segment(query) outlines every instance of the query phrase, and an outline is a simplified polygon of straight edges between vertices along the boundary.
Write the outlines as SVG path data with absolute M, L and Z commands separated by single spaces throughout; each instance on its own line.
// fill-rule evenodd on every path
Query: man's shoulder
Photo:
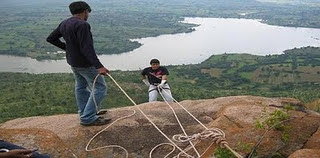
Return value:
M 149 67 L 147 67 L 142 70 L 144 71 L 151 70 L 153 68 Z
M 90 24 L 84 20 L 78 18 L 72 17 L 70 17 L 66 19 L 61 22 L 61 24 L 73 24 L 77 26 L 83 26 L 87 27 L 88 25 L 90 28 Z
M 159 69 L 166 70 L 168 69 L 164 66 L 160 66 Z
M 146 73 L 151 72 L 151 67 L 147 67 L 143 69 L 142 72 L 142 73 Z
M 144 68 L 141 72 L 142 75 L 147 75 L 150 71 L 151 73 L 151 67 L 148 67 Z
M 75 17 L 76 21 L 76 25 L 79 27 L 90 27 L 90 24 L 84 20 L 76 18 Z

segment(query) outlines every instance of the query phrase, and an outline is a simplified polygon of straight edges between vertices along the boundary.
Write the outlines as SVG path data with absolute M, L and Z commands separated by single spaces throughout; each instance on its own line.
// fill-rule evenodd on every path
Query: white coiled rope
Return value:
M 110 78 L 118 87 L 125 95 L 135 106 L 142 114 L 157 130 L 171 143 L 179 150 L 183 153 L 187 155 L 189 155 L 188 154 L 170 139 L 166 134 L 162 132 L 148 116 L 143 112 L 131 98 L 114 79 L 110 74 L 107 74 Z M 105 148 L 110 148 L 117 147 L 124 150 L 126 154 L 126 158 L 128 157 L 128 153 L 126 149 L 120 146 L 116 145 L 112 145 L 100 147 L 92 149 L 89 149 L 89 147 L 92 141 L 100 134 L 104 131 L 106 130 L 112 125 L 118 121 L 123 119 L 126 118 L 133 116 L 136 112 L 137 111 L 133 110 L 134 112 L 133 114 L 126 116 L 120 118 L 116 120 L 109 125 L 105 128 L 101 130 L 90 139 L 86 146 L 85 150 L 88 151 L 93 151 Z M 95 79 L 93 85 L 95 84 L 99 74 L 95 77 Z M 94 92 L 92 93 L 94 96 Z M 93 95 L 94 101 L 95 99 Z M 92 87 L 94 88 L 94 86 Z M 94 91 L 94 89 L 92 90 Z
M 181 156 L 189 158 L 195 157 L 187 153 L 192 148 L 196 153 L 198 158 L 200 158 L 214 143 L 218 144 L 222 147 L 225 147 L 230 150 L 233 154 L 239 158 L 242 158 L 242 156 L 229 147 L 227 143 L 225 137 L 225 133 L 221 129 L 215 128 L 208 128 L 202 123 L 186 109 L 178 102 L 172 97 L 173 100 L 183 109 L 195 120 L 203 127 L 206 129 L 203 132 L 191 135 L 187 135 L 179 119 L 174 110 L 171 106 L 164 98 L 160 88 L 158 88 L 159 92 L 164 100 L 169 106 L 173 113 L 178 123 L 184 134 L 184 135 L 180 134 L 172 136 L 172 140 L 163 132 L 155 124 L 137 105 L 125 91 L 121 87 L 114 79 L 111 75 L 107 73 L 107 75 L 118 87 L 125 95 L 135 106 L 150 123 L 171 143 L 162 143 L 157 145 L 150 151 L 149 156 L 151 158 L 154 150 L 159 147 L 163 145 L 169 145 L 174 148 L 165 156 L 165 158 L 169 156 L 177 149 L 181 152 L 175 157 L 179 157 Z M 129 115 L 118 118 L 109 125 L 94 135 L 89 141 L 86 146 L 85 151 L 93 151 L 102 149 L 107 148 L 119 148 L 125 151 L 126 154 L 126 158 L 128 158 L 128 151 L 124 147 L 117 145 L 112 145 L 104 146 L 92 149 L 88 149 L 90 145 L 95 138 L 114 124 L 119 121 L 132 116 L 135 115 L 136 111 L 130 107 L 129 109 L 133 112 Z M 209 147 L 201 155 L 194 146 L 199 142 L 205 139 L 210 139 L 213 141 Z M 174 142 L 183 143 L 188 142 L 191 146 L 183 150 Z M 93 83 L 92 92 L 94 102 L 97 109 L 99 109 L 95 99 L 94 94 L 94 88 L 96 81 L 99 76 L 99 73 L 95 78 Z M 196 140 L 196 143 L 191 142 Z M 168 92 L 163 91 L 166 93 Z
M 158 90 L 161 96 L 168 106 L 173 110 L 173 114 L 174 114 L 180 126 L 183 131 L 184 135 L 180 134 L 176 135 L 174 135 L 172 139 L 176 142 L 182 143 L 186 142 L 197 141 L 195 144 L 199 143 L 201 139 L 202 140 L 209 139 L 213 142 L 203 153 L 204 154 L 199 155 L 199 153 L 196 149 L 192 143 L 190 143 L 191 147 L 185 149 L 186 152 L 192 148 L 193 148 L 199 157 L 203 156 L 207 151 L 214 143 L 219 145 L 224 148 L 226 148 L 232 152 L 237 158 L 242 158 L 242 156 L 231 148 L 228 144 L 225 137 L 225 134 L 221 129 L 217 128 L 208 128 L 199 120 L 193 115 L 183 106 L 174 98 L 165 91 L 165 89 L 159 88 L 158 89 Z M 166 93 L 169 96 L 171 96 L 172 100 L 176 103 L 185 111 L 196 121 L 205 129 L 203 132 L 194 134 L 189 136 L 186 133 L 183 127 L 180 123 L 179 119 L 171 105 L 168 102 L 163 95 L 162 92 Z M 175 157 L 179 157 L 182 153 L 181 152 Z

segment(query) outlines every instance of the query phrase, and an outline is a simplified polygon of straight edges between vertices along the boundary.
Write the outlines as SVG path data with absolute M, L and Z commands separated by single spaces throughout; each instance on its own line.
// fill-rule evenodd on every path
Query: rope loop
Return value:
M 183 143 L 191 141 L 200 140 L 205 140 L 210 139 L 218 145 L 223 148 L 228 144 L 225 137 L 225 133 L 220 129 L 216 128 L 209 128 L 200 133 L 197 133 L 192 135 L 188 135 L 186 136 L 182 134 L 179 134 L 175 135 L 172 137 L 173 141 L 180 143 Z

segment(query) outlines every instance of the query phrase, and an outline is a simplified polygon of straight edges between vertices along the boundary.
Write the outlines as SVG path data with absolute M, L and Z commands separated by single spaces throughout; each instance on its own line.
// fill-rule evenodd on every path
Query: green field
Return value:
M 259 0 L 257 1 L 263 2 L 267 2 L 280 4 L 284 4 L 299 5 L 304 5 L 308 6 L 319 7 L 320 5 L 320 0 Z
M 319 103 L 320 95 L 320 48 L 308 47 L 296 49 L 288 50 L 283 55 L 261 56 L 242 54 L 227 54 L 215 55 L 200 64 L 190 65 L 167 66 L 170 73 L 169 80 L 173 95 L 178 101 L 190 99 L 194 100 L 199 99 L 210 99 L 224 96 L 245 95 L 251 95 L 269 97 L 290 97 L 299 99 L 305 103 L 314 102 L 309 105 L 315 110 L 320 112 L 320 107 Z M 72 74 L 68 73 L 56 74 L 38 74 L 16 73 L 0 73 L 0 123 L 15 118 L 42 115 L 49 115 L 65 113 L 76 113 L 77 109 L 74 96 L 74 80 Z M 111 74 L 131 97 L 138 103 L 142 103 L 147 102 L 148 98 L 147 93 L 147 87 L 142 83 L 139 71 L 114 71 Z M 124 106 L 131 106 L 132 104 L 120 91 L 110 79 L 106 77 L 108 88 L 108 96 L 103 102 L 103 108 L 119 107 Z
M 295 27 L 305 27 L 320 28 L 320 7 L 312 4 L 317 2 L 317 0 L 310 2 L 310 5 L 285 3 L 265 3 L 253 0 L 190 0 L 186 1 L 176 0 L 110 0 L 106 1 L 102 0 L 94 0 L 89 3 L 93 10 L 88 21 L 91 25 L 97 54 L 115 54 L 130 51 L 141 46 L 140 43 L 130 41 L 129 39 L 157 36 L 164 34 L 172 34 L 192 31 L 193 25 L 178 22 L 185 17 L 211 17 L 261 19 L 267 24 Z M 50 32 L 64 19 L 70 17 L 68 6 L 71 0 L 57 0 L 53 1 L 47 0 L 29 0 L 26 2 L 22 0 L 2 0 L 0 8 L 0 17 L 1 21 L 0 26 L 0 54 L 7 54 L 19 56 L 28 56 L 39 60 L 46 59 L 61 59 L 65 55 L 53 53 L 59 50 L 45 41 Z

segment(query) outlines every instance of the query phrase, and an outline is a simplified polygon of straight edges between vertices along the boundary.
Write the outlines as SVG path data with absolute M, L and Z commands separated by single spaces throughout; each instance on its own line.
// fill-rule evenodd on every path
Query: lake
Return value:
M 183 22 L 198 24 L 201 26 L 195 27 L 195 32 L 187 33 L 183 33 L 171 35 L 163 35 L 156 37 L 151 37 L 139 39 L 131 39 L 142 43 L 141 47 L 129 52 L 113 55 L 100 55 L 99 58 L 104 65 L 111 70 L 138 70 L 148 66 L 151 58 L 158 58 L 162 65 L 170 65 L 193 64 L 200 63 L 209 57 L 214 54 L 231 53 L 246 53 L 258 55 L 280 54 L 285 50 L 297 47 L 310 46 L 320 47 L 320 29 L 273 26 L 262 23 L 258 20 L 242 19 L 205 18 L 186 18 Z M 25 57 L 19 57 L 4 55 L 0 55 L 0 72 L 14 72 L 45 73 L 71 72 L 70 68 L 67 64 L 65 60 L 53 60 L 37 61 L 33 59 Z

